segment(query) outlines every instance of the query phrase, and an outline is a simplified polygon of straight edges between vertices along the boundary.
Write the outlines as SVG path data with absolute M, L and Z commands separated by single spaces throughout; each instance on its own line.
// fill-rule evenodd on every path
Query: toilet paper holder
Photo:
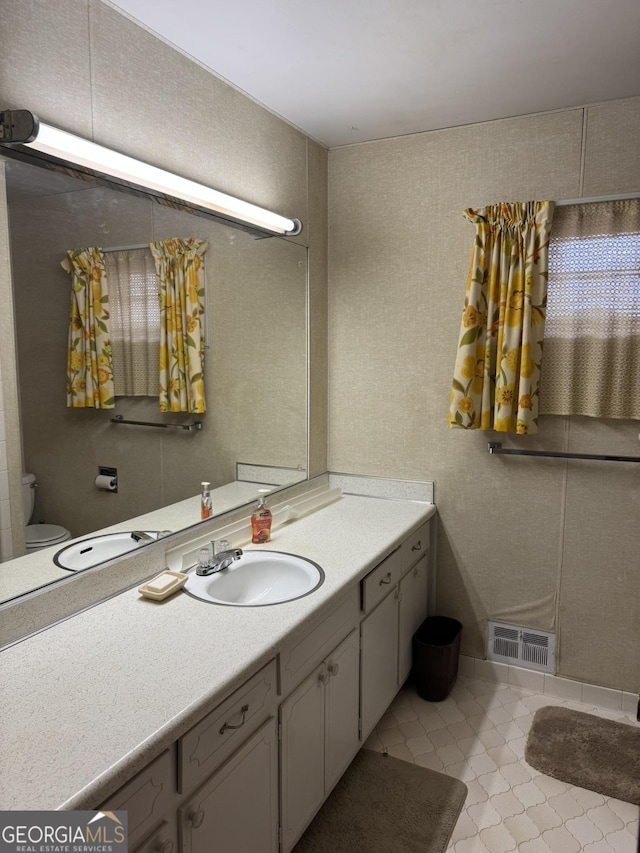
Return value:
M 98 490 L 113 493 L 117 493 L 118 489 L 117 469 L 112 467 L 103 466 L 99 466 L 98 471 L 99 471 L 98 475 L 95 479 L 95 484 Z

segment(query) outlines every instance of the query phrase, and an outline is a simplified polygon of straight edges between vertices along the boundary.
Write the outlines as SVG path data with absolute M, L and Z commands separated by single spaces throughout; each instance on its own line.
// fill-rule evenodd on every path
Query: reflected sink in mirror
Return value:
M 282 552 L 272 551 L 251 550 L 245 552 L 227 568 L 206 577 L 191 573 L 183 589 L 188 593 L 206 602 L 223 605 L 253 607 L 283 603 L 303 597 L 317 590 L 324 583 L 325 575 L 321 567 L 306 558 Z
M 61 568 L 71 571 L 80 571 L 123 555 L 169 534 L 172 531 L 126 531 L 95 536 L 71 544 L 59 550 L 54 556 L 54 563 Z

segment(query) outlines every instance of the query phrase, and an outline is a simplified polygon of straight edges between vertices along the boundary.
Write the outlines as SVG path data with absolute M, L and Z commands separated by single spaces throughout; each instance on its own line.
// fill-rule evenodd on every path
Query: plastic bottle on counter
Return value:
M 212 505 L 212 501 L 210 491 L 211 483 L 204 481 L 201 484 L 202 488 L 201 503 L 201 518 L 202 520 L 210 518 L 213 514 Z
M 259 544 L 271 541 L 270 535 L 272 523 L 272 515 L 271 511 L 265 504 L 266 496 L 271 490 L 262 488 L 259 492 L 260 497 L 256 508 L 251 517 L 252 539 L 252 544 Z

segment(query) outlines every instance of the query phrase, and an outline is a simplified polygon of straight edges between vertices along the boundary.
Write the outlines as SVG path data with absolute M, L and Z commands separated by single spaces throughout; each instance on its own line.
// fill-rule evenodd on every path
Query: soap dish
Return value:
M 138 592 L 143 596 L 150 599 L 161 601 L 165 599 L 173 594 L 183 587 L 188 577 L 186 573 L 168 570 L 165 571 L 138 587 Z

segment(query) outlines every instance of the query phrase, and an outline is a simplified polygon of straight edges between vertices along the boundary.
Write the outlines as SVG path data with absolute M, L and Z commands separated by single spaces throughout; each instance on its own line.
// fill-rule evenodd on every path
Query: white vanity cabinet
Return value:
M 359 582 L 354 579 L 342 596 L 321 614 L 296 627 L 276 657 L 258 671 L 100 807 L 111 810 L 129 810 L 129 840 L 133 853 L 290 853 L 362 745 L 393 700 L 412 667 L 412 636 L 426 615 L 431 570 L 430 531 L 429 520 L 408 537 Z
M 276 730 L 277 678 L 276 661 L 271 661 L 178 741 L 178 785 L 180 794 L 188 794 L 201 785 L 178 809 L 178 819 L 181 853 L 209 853 L 213 850 L 253 853 L 278 853 L 278 766 Z
M 131 853 L 178 853 L 177 832 L 177 827 L 175 819 L 171 818 L 162 822 L 158 828 L 141 844 L 131 851 Z
M 412 635 L 427 614 L 429 563 L 429 523 L 426 523 L 362 580 L 362 606 L 364 614 L 361 624 L 361 649 L 360 670 L 361 692 L 361 736 L 365 741 L 393 700 L 399 688 L 409 675 L 412 659 Z
M 101 806 L 103 810 L 127 809 L 129 814 L 129 840 L 132 853 L 209 853 L 214 850 L 248 853 L 278 853 L 278 814 L 277 667 L 274 659 L 250 678 L 224 701 Z
M 401 550 L 402 564 L 402 576 L 399 586 L 399 646 L 398 669 L 398 686 L 402 685 L 409 675 L 412 667 L 412 639 L 415 632 L 427 615 L 430 560 L 431 556 L 430 545 L 430 523 L 428 522 L 402 544 Z
M 206 783 L 180 807 L 178 813 L 182 853 L 210 853 L 215 850 L 225 853 L 278 853 L 278 770 L 276 720 L 273 716 L 259 728 Z
M 280 706 L 280 799 L 282 852 L 288 853 L 320 807 L 360 747 L 358 727 L 359 707 L 359 596 L 354 588 L 323 620 L 289 645 L 281 655 L 281 677 L 284 700 Z
M 124 810 L 128 812 L 128 835 L 129 845 L 133 853 L 153 851 L 157 848 L 157 853 L 176 853 L 177 849 L 176 825 L 172 813 L 176 787 L 175 774 L 175 748 L 164 752 L 121 788 L 99 807 L 103 811 L 113 811 Z M 153 830 L 153 840 L 152 847 L 147 846 L 151 839 L 147 839 L 143 845 L 139 842 Z
M 280 709 L 281 731 L 281 796 L 282 852 L 288 853 L 316 813 L 359 749 L 358 722 L 359 691 L 358 686 L 358 669 L 359 651 L 358 632 L 355 628 L 347 637 L 282 704 Z
M 398 585 L 401 573 L 401 551 L 397 549 L 362 580 L 362 602 L 365 615 L 361 623 L 360 687 L 361 691 L 361 733 L 363 740 L 367 738 L 396 695 L 398 688 L 398 604 L 399 592 Z

